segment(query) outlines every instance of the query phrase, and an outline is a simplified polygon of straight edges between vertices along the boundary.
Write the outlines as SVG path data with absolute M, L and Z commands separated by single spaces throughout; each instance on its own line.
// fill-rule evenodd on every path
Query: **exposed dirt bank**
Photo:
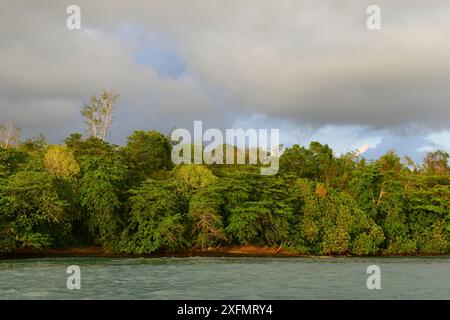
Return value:
M 153 254 L 135 256 L 131 255 L 112 253 L 107 253 L 102 247 L 96 246 L 91 247 L 76 248 L 62 249 L 46 249 L 42 250 L 20 249 L 14 252 L 5 254 L 0 257 L 0 259 L 12 259 L 35 258 L 76 257 L 142 257 L 179 257 L 202 256 L 223 256 L 230 257 L 234 256 L 249 257 L 286 257 L 305 256 L 298 252 L 290 251 L 279 248 L 248 246 L 235 246 L 211 248 L 186 250 L 174 253 L 166 252 L 157 252 Z
M 5 259 L 49 258 L 80 257 L 107 257 L 112 258 L 155 257 L 186 257 L 199 256 L 222 257 L 312 257 L 329 258 L 333 256 L 313 256 L 294 251 L 273 247 L 241 246 L 229 246 L 213 248 L 197 249 L 175 252 L 177 253 L 167 252 L 157 252 L 152 254 L 140 255 L 132 255 L 112 253 L 107 252 L 100 246 L 63 249 L 47 249 L 41 250 L 21 249 L 11 253 L 0 255 L 0 260 Z M 348 257 L 351 255 L 341 255 L 335 257 Z M 378 256 L 391 256 L 382 254 Z

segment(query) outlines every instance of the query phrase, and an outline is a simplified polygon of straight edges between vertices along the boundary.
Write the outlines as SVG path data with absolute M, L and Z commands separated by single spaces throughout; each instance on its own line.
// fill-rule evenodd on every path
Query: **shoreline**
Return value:
M 121 253 L 111 253 L 107 252 L 100 246 L 85 247 L 62 249 L 45 249 L 41 250 L 25 249 L 20 249 L 14 252 L 4 254 L 0 256 L 0 260 L 26 259 L 37 258 L 58 258 L 81 257 L 116 258 L 136 258 L 143 257 L 150 258 L 173 257 L 193 257 L 197 256 L 224 257 L 308 257 L 309 255 L 302 254 L 298 252 L 284 250 L 275 248 L 250 246 L 232 246 L 202 249 L 193 249 L 175 252 L 157 252 L 149 254 L 145 254 L 137 255 Z
M 335 258 L 360 257 L 349 255 L 314 255 L 306 254 L 296 251 L 291 251 L 279 248 L 269 247 L 245 246 L 228 246 L 215 248 L 199 249 L 194 249 L 176 252 L 156 252 L 151 254 L 133 255 L 129 254 L 111 253 L 106 252 L 101 246 L 91 246 L 89 247 L 83 247 L 63 249 L 52 249 L 50 248 L 41 250 L 25 249 L 20 249 L 14 252 L 4 254 L 0 256 L 0 260 L 32 259 L 35 258 L 90 258 L 138 258 L 142 257 L 147 258 L 179 257 L 179 258 L 188 257 L 264 257 L 281 258 L 292 257 L 315 258 Z M 450 254 L 422 255 L 392 255 L 381 254 L 373 256 L 363 256 L 366 257 L 423 257 L 446 256 Z

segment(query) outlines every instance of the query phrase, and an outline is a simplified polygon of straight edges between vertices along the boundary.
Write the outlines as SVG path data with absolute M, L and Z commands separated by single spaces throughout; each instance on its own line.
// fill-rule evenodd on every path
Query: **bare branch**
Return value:
M 4 124 L 0 124 L 0 147 L 4 148 L 8 148 L 10 146 L 19 142 L 20 138 L 21 130 L 16 126 L 14 121 L 9 121 Z
M 90 135 L 104 141 L 108 134 L 111 126 L 114 119 L 113 115 L 114 109 L 118 99 L 119 95 L 114 94 L 112 90 L 103 90 L 102 94 L 98 97 L 93 95 L 90 100 L 90 104 L 85 103 L 83 108 L 81 114 L 85 119 Z

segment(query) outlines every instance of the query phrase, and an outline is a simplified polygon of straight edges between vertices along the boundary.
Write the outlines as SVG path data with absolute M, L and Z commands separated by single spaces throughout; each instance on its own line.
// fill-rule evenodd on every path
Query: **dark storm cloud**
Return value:
M 155 128 L 162 130 L 190 125 L 196 119 L 207 121 L 209 127 L 227 126 L 252 114 L 260 114 L 302 125 L 309 124 L 319 127 L 327 125 L 359 125 L 378 129 L 405 130 L 420 128 L 447 129 L 450 118 L 450 42 L 450 3 L 446 1 L 363 1 L 203 1 L 196 0 L 178 1 L 77 1 L 82 11 L 82 31 L 70 31 L 65 28 L 66 8 L 71 1 L 2 1 L 0 18 L 0 119 L 14 119 L 29 132 L 50 131 L 59 138 L 71 130 L 79 130 L 83 124 L 78 112 L 83 102 L 103 88 L 112 88 L 122 95 L 112 138 L 121 140 L 134 128 Z M 378 4 L 382 11 L 382 30 L 369 32 L 366 27 L 366 9 L 369 4 Z M 155 42 L 154 37 L 168 41 Z M 157 57 L 144 57 L 157 52 Z

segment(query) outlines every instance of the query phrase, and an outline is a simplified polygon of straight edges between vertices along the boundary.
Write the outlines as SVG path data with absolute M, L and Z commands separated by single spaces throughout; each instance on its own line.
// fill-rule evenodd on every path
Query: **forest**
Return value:
M 43 135 L 22 141 L 18 137 L 19 129 L 10 124 L 0 126 L 0 253 L 10 253 L 25 248 L 35 249 L 102 246 L 106 252 L 128 255 L 144 255 L 158 252 L 173 253 L 193 249 L 206 250 L 211 247 L 252 245 L 260 247 L 279 247 L 306 255 L 431 255 L 448 253 L 450 246 L 450 173 L 447 153 L 439 150 L 428 152 L 422 163 L 414 163 L 409 157 L 401 157 L 393 150 L 370 162 L 355 151 L 336 156 L 328 145 L 313 141 L 308 147 L 293 145 L 284 149 L 280 159 L 279 174 L 272 176 L 260 176 L 260 165 L 194 164 L 173 165 L 170 153 L 174 145 L 168 136 L 154 130 L 138 130 L 131 135 L 123 147 L 105 141 L 117 96 L 105 91 L 99 97 L 93 96 L 82 110 L 90 134 L 72 133 L 60 144 L 49 144 Z

